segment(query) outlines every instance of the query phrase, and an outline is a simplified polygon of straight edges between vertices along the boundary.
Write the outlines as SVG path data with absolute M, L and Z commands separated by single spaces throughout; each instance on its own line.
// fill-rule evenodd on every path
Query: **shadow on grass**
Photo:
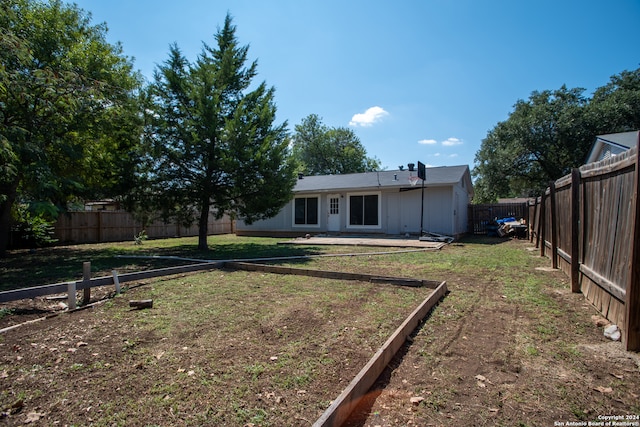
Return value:
M 290 245 L 278 245 L 275 240 L 264 242 L 243 241 L 239 239 L 235 241 L 210 241 L 209 251 L 198 250 L 196 244 L 183 243 L 176 238 L 177 245 L 166 244 L 167 239 L 158 247 L 159 241 L 150 241 L 134 248 L 131 244 L 125 245 L 121 243 L 71 246 L 43 248 L 32 253 L 28 251 L 12 251 L 4 258 L 0 258 L 0 291 L 57 283 L 82 279 L 83 262 L 90 261 L 92 277 L 111 275 L 112 270 L 117 270 L 119 274 L 131 272 L 190 264 L 195 262 L 184 260 L 143 258 L 153 256 L 167 256 L 194 259 L 211 260 L 222 260 L 312 255 L 324 253 L 326 249 L 312 246 L 303 247 Z
M 209 236 L 209 250 L 203 251 L 197 249 L 197 238 L 185 238 L 150 240 L 141 245 L 135 245 L 131 242 L 106 243 L 42 248 L 32 253 L 27 250 L 10 252 L 6 258 L 0 258 L 0 291 L 57 283 L 81 279 L 83 262 L 91 261 L 92 277 L 109 276 L 113 270 L 117 270 L 119 274 L 189 264 L 195 261 L 167 259 L 143 258 L 154 256 L 161 256 L 208 260 L 225 260 L 259 258 L 304 256 L 335 253 L 331 246 L 278 245 L 278 239 L 241 237 L 231 235 Z M 510 238 L 504 238 L 475 235 L 468 235 L 453 243 L 454 246 L 477 245 L 491 246 L 509 242 Z M 301 259 L 295 263 L 303 264 L 308 261 Z

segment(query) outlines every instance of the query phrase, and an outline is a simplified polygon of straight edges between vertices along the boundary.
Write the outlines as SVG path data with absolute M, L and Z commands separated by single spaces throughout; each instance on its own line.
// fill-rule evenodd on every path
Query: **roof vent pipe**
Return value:
M 302 173 L 298 173 L 298 179 L 300 180 L 304 178 L 304 174 Z
M 408 170 L 410 171 L 414 171 L 415 169 L 415 165 L 414 163 L 410 163 L 406 166 L 408 166 Z

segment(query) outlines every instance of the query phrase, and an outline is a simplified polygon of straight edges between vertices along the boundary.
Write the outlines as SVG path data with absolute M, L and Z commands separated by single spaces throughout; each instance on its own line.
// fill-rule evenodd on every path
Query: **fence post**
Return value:
M 83 286 L 86 286 L 83 291 L 83 300 L 82 302 L 84 306 L 90 302 L 91 294 L 90 282 L 91 276 L 91 262 L 83 262 Z
M 543 257 L 545 256 L 545 248 L 546 244 L 545 242 L 546 236 L 545 238 L 546 232 L 546 189 L 541 196 L 541 202 L 540 213 L 539 217 L 540 221 L 539 231 L 537 241 L 537 245 L 541 239 L 540 249 L 540 256 Z
M 640 351 L 640 169 L 640 153 L 636 152 L 636 156 L 634 178 L 634 185 L 632 197 L 632 204 L 634 219 L 631 232 L 632 232 L 629 268 L 629 279 L 626 287 L 625 316 L 625 323 L 623 340 L 627 351 Z M 637 140 L 640 144 L 640 133 Z
M 72 282 L 68 282 L 67 287 L 68 297 L 68 310 L 72 310 L 76 309 L 76 282 L 74 281 Z
M 579 254 L 580 250 L 579 243 L 581 223 L 580 216 L 580 183 L 581 177 L 579 169 L 573 167 L 571 174 L 571 291 L 575 293 L 580 292 L 579 272 L 580 258 Z
M 536 206 L 535 207 L 535 213 L 534 217 L 535 225 L 535 235 L 536 239 L 535 246 L 537 249 L 539 246 L 540 231 L 541 205 L 542 200 L 541 196 L 539 201 L 537 196 L 535 199 Z
M 530 243 L 532 243 L 534 238 L 534 234 L 536 234 L 535 229 L 538 225 L 538 221 L 536 221 L 536 213 L 538 209 L 538 205 L 537 196 L 534 201 L 533 208 L 533 215 L 530 215 L 529 226 L 530 229 L 530 233 L 529 237 L 530 239 Z M 529 211 L 531 210 L 529 206 Z
M 112 270 L 113 281 L 115 286 L 115 291 L 116 295 L 119 295 L 121 292 L 121 287 L 117 271 L 116 270 Z
M 102 225 L 102 211 L 98 211 L 97 214 L 97 240 L 98 242 L 102 242 L 103 234 Z
M 556 205 L 555 182 L 550 182 L 550 202 L 551 224 L 551 253 L 552 269 L 558 269 L 557 252 L 557 226 Z

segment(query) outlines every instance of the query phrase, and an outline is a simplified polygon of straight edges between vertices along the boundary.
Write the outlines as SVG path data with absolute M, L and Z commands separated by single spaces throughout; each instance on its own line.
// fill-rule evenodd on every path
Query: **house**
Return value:
M 628 150 L 638 145 L 638 140 L 640 131 L 634 131 L 628 132 L 601 135 L 597 136 L 595 141 L 585 163 L 586 164 L 606 159 Z
M 300 176 L 293 191 L 294 197 L 275 217 L 248 224 L 241 220 L 236 223 L 236 235 L 271 236 L 302 236 L 306 234 L 381 234 L 390 235 L 419 234 L 420 230 L 452 236 L 457 236 L 467 232 L 467 206 L 474 195 L 469 166 L 455 166 L 426 168 L 426 181 L 417 179 L 417 171 L 411 167 L 407 170 L 384 171 L 336 175 L 310 176 Z
M 84 202 L 84 211 L 120 211 L 120 202 L 110 199 L 104 199 L 106 200 L 88 201 Z

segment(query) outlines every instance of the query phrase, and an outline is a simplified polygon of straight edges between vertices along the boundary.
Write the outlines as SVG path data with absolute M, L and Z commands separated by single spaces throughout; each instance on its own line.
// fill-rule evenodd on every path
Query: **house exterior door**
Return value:
M 341 226 L 340 215 L 340 194 L 329 194 L 328 197 L 328 202 L 327 204 L 328 208 L 328 212 L 327 231 L 334 232 L 340 231 Z

